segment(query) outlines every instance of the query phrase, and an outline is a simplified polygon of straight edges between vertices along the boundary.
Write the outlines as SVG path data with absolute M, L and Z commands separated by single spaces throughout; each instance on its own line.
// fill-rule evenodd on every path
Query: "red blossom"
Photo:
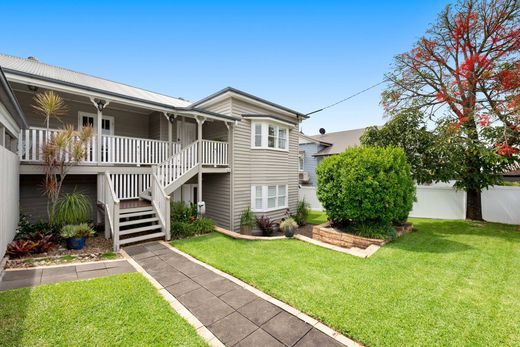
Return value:
M 507 157 L 509 157 L 514 154 L 516 154 L 520 151 L 518 149 L 512 146 L 511 146 L 506 142 L 499 144 L 496 145 L 497 151 L 498 154 Z
M 479 118 L 479 122 L 482 127 L 487 127 L 491 124 L 490 123 L 489 115 L 480 115 Z

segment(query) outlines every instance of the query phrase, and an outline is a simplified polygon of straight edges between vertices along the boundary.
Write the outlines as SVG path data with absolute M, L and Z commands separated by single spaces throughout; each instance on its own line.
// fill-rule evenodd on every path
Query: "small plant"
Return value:
M 85 244 L 86 238 L 95 234 L 95 232 L 90 225 L 86 223 L 83 223 L 78 225 L 65 225 L 62 229 L 60 235 L 67 240 L 67 247 L 70 249 L 79 250 L 83 248 Z
M 256 217 L 256 223 L 259 228 L 264 236 L 271 236 L 274 230 L 274 222 L 270 220 L 270 218 L 266 216 L 263 215 L 259 217 Z
M 87 195 L 77 192 L 72 192 L 65 195 L 57 201 L 56 207 L 53 213 L 53 223 L 60 225 L 86 223 L 91 213 L 91 204 Z
M 50 234 L 37 233 L 32 239 L 35 245 L 34 246 L 34 253 L 44 253 L 54 246 L 54 235 Z
M 246 234 L 251 234 L 251 231 L 255 224 L 255 216 L 250 207 L 248 207 L 243 211 L 241 215 L 240 220 L 241 233 Z
M 299 226 L 301 226 L 305 225 L 310 212 L 310 204 L 304 199 L 298 201 L 296 213 L 293 217 L 296 222 Z
M 19 257 L 33 253 L 35 251 L 36 245 L 34 241 L 28 240 L 18 240 L 10 243 L 7 248 L 7 254 L 8 254 L 14 257 Z
M 284 231 L 286 237 L 293 237 L 294 235 L 294 230 L 298 227 L 298 223 L 291 217 L 288 217 L 280 223 L 280 229 Z

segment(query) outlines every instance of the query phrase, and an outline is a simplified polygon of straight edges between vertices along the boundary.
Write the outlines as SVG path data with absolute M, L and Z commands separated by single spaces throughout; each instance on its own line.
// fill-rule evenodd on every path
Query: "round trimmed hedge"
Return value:
M 387 224 L 406 220 L 415 199 L 415 187 L 411 172 L 411 168 L 402 149 L 395 147 L 354 147 L 340 154 L 326 158 L 317 166 L 317 195 L 332 222 L 341 224 L 350 222 Z

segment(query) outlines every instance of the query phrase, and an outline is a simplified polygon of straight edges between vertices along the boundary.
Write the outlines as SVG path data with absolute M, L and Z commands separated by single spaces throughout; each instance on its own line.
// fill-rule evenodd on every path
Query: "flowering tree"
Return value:
M 432 122 L 447 135 L 446 141 L 460 157 L 460 164 L 453 174 L 457 187 L 467 191 L 467 219 L 482 220 L 481 190 L 500 181 L 500 174 L 506 165 L 519 160 L 520 128 L 520 10 L 517 0 L 461 0 L 454 6 L 448 6 L 440 15 L 437 21 L 415 45 L 412 50 L 395 58 L 394 71 L 388 75 L 389 87 L 382 94 L 382 105 L 389 114 L 412 107 L 420 109 L 425 118 Z

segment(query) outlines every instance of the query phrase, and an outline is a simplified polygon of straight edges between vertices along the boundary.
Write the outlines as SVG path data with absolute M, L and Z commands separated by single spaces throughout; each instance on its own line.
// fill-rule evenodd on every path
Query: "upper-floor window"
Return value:
M 272 123 L 264 122 L 252 122 L 252 148 L 275 149 L 284 150 L 288 150 L 288 128 L 282 125 Z

